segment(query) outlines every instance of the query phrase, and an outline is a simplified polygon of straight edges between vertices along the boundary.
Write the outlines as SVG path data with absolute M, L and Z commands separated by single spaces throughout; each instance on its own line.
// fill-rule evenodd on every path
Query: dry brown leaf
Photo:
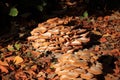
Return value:
M 106 38 L 102 37 L 101 39 L 100 37 L 100 42 L 104 43 L 105 42 L 107 41 Z
M 105 16 L 103 20 L 106 21 L 108 21 L 110 18 L 110 16 Z
M 36 71 L 37 69 L 37 65 L 33 65 L 31 68 L 31 70 Z
M 16 65 L 23 62 L 23 61 L 22 57 L 18 56 L 17 55 L 14 59 L 14 61 Z
M 32 56 L 34 57 L 38 57 L 43 53 L 35 51 L 31 51 Z
M 9 66 L 7 62 L 5 60 L 4 62 L 0 60 L 0 65 L 5 66 Z
M 8 73 L 8 69 L 5 67 L 1 65 L 0 66 L 0 71 L 3 72 Z
M 46 71 L 48 73 L 50 73 L 52 71 L 49 67 Z
M 101 46 L 96 45 L 98 46 L 95 46 L 95 50 L 94 48 L 95 51 L 99 51 L 100 47 Z
M 15 67 L 13 66 L 9 66 L 9 69 L 13 71 L 14 69 L 15 71 Z
M 48 77 L 46 78 L 53 79 L 56 75 L 56 73 L 52 72 L 46 76 Z
M 23 80 L 27 80 L 27 76 L 26 75 L 23 71 L 20 70 L 16 72 L 15 75 L 15 80 L 21 80 L 19 79 Z
M 11 57 L 6 57 L 5 60 L 6 61 L 9 63 L 9 62 L 14 60 L 15 56 L 9 56 Z
M 102 35 L 99 31 L 93 30 L 92 33 L 94 33 L 96 35 Z
M 32 70 L 30 69 L 27 71 L 26 72 L 31 76 L 37 74 Z
M 41 71 L 37 74 L 37 77 L 46 77 L 45 73 Z
M 38 80 L 45 80 L 45 78 L 43 77 L 39 77 Z

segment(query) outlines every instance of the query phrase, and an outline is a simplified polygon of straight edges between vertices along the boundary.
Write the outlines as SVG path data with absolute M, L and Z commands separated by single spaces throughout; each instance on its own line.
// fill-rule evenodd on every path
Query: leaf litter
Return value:
M 102 79 L 107 80 L 119 80 L 120 78 L 120 25 L 120 13 L 115 13 L 113 14 L 108 16 L 102 17 L 101 16 L 95 19 L 90 20 L 84 19 L 80 19 L 80 17 L 70 17 L 58 18 L 58 17 L 50 19 L 42 23 L 39 23 L 37 27 L 31 31 L 31 36 L 27 37 L 28 41 L 24 42 L 16 42 L 12 45 L 10 44 L 6 47 L 0 47 L 0 75 L 2 79 L 3 80 L 11 80 L 9 79 L 18 80 L 30 80 L 34 79 L 41 80 L 72 80 L 70 79 L 77 80 L 84 80 L 82 79 L 91 80 L 98 80 Z

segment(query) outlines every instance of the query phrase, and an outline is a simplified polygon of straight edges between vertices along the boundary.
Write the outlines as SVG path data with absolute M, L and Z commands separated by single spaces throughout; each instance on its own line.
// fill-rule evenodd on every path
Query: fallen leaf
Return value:
M 30 68 L 34 71 L 38 70 L 37 69 L 37 65 L 34 65 Z
M 16 65 L 23 62 L 23 60 L 20 56 L 16 56 L 14 59 L 14 61 Z
M 96 45 L 98 46 L 95 46 L 95 51 L 99 51 L 100 47 L 101 46 Z
M 36 74 L 35 73 L 33 70 L 29 69 L 29 70 L 25 72 L 27 73 L 31 76 Z
M 49 68 L 45 71 L 48 73 L 52 72 L 51 71 L 51 69 Z
M 48 74 L 47 77 L 47 78 L 52 79 L 58 74 L 51 72 L 53 73 Z
M 0 71 L 3 72 L 8 73 L 8 69 L 5 67 L 1 65 L 0 66 Z
M 45 78 L 43 77 L 39 77 L 38 80 L 45 80 Z
M 15 80 L 27 80 L 27 76 L 24 71 L 20 70 L 16 71 L 15 75 L 13 76 L 15 76 Z
M 108 33 L 104 34 L 103 37 L 106 37 L 111 35 Z
M 40 52 L 35 51 L 31 51 L 32 56 L 36 58 L 40 56 L 42 53 Z
M 94 33 L 96 35 L 103 35 L 98 31 L 93 30 L 92 33 Z
M 100 38 L 100 42 L 104 42 L 103 43 L 107 41 L 106 38 L 102 37 L 104 38 Z
M 5 60 L 6 61 L 9 63 L 9 62 L 14 60 L 15 56 L 9 56 L 11 57 L 6 57 Z
M 0 65 L 4 66 L 8 66 L 8 64 L 5 60 L 3 63 L 0 59 Z
M 110 16 L 105 16 L 103 20 L 106 21 L 110 19 Z
M 9 66 L 9 69 L 13 71 L 15 70 L 15 67 L 13 66 Z
M 14 45 L 17 50 L 20 50 L 21 46 L 21 44 L 19 43 L 15 43 L 15 45 Z
M 45 73 L 41 71 L 41 73 L 40 71 L 37 75 L 37 77 L 46 77 Z
M 8 45 L 7 49 L 10 51 L 14 51 L 15 50 L 13 46 L 14 45 Z

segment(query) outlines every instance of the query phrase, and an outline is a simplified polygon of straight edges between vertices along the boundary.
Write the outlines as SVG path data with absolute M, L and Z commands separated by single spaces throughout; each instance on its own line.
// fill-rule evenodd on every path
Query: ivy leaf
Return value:
M 83 17 L 86 18 L 88 17 L 88 12 L 86 10 L 83 14 Z
M 10 9 L 9 15 L 14 17 L 18 15 L 18 11 L 17 8 L 14 7 Z

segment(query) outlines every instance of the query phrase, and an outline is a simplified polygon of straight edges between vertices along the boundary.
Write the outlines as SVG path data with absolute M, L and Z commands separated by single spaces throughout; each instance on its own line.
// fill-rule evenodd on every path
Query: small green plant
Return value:
M 23 15 L 26 16 L 32 14 L 33 12 L 32 12 L 32 9 L 34 9 L 34 11 L 39 11 L 40 13 L 44 11 L 48 3 L 47 2 L 46 0 L 37 0 L 38 1 L 30 0 L 30 1 L 29 0 L 21 0 L 21 1 L 17 1 L 17 2 L 11 5 L 9 5 L 9 3 L 8 4 L 9 6 L 7 7 L 10 8 L 10 10 L 8 14 L 9 16 L 15 17 L 18 16 L 18 13 L 20 13 L 19 15 Z M 30 2 L 28 3 L 28 1 Z M 27 14 L 28 12 L 29 14 Z M 24 9 L 22 10 L 22 9 Z M 22 5 L 22 6 L 21 5 Z M 19 9 L 19 10 L 18 10 Z M 25 15 L 24 15 L 25 14 Z
M 83 16 L 84 18 L 88 18 L 88 12 L 86 10 L 83 14 Z
M 13 7 L 10 9 L 9 15 L 13 17 L 17 16 L 18 15 L 18 11 L 17 8 Z
M 14 47 L 18 50 L 20 50 L 21 46 L 21 44 L 19 43 L 15 43 Z
M 92 19 L 88 18 L 88 12 L 86 10 L 81 17 L 80 15 L 80 18 L 81 20 L 86 19 L 86 20 L 88 23 L 92 21 Z
M 88 13 L 89 12 L 85 11 L 82 16 L 80 16 L 81 19 L 85 19 L 88 18 Z
M 7 49 L 10 51 L 15 51 L 14 46 L 12 45 L 8 45 Z

